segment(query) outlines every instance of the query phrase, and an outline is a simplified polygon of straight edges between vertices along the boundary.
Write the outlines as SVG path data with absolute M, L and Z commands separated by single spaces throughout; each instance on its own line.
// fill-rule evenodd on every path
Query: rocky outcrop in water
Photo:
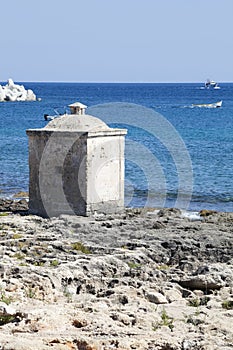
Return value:
M 15 84 L 12 79 L 8 79 L 7 84 L 3 86 L 1 84 L 0 87 L 0 102 L 7 101 L 12 101 L 10 102 L 19 101 L 34 101 L 36 100 L 36 96 L 34 92 L 30 89 L 26 90 L 24 86 Z
M 17 213 L 15 212 L 25 213 L 25 215 L 28 211 L 28 201 L 25 199 L 16 200 L 10 199 L 4 199 L 0 198 L 0 213 L 3 212 L 10 212 Z
M 82 217 L 63 215 L 57 218 L 43 219 L 37 216 L 13 214 L 3 211 L 0 217 L 0 345 L 2 350 L 22 350 L 26 349 L 49 350 L 108 350 L 112 349 L 127 350 L 231 350 L 233 345 L 232 321 L 233 317 L 233 261 L 232 257 L 233 213 L 209 213 L 205 217 L 195 216 L 195 221 L 176 209 L 149 210 L 143 209 L 130 209 L 119 215 L 97 215 L 93 217 Z

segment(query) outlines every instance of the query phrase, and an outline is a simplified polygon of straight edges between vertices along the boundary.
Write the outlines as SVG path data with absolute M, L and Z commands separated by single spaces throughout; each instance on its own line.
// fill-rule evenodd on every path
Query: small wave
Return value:
M 145 189 L 134 188 L 133 194 L 135 197 L 142 198 L 147 198 L 149 195 L 151 200 L 152 199 L 165 198 L 169 200 L 173 200 L 177 198 L 178 194 L 178 191 L 170 191 L 160 190 L 160 191 Z M 192 194 L 191 201 L 191 202 L 208 203 L 233 203 L 233 196 L 232 196 L 228 194 L 221 194 L 215 193 L 217 194 Z M 190 193 L 184 192 L 183 193 L 179 191 L 179 196 L 184 198 L 184 199 L 190 197 Z M 126 187 L 125 191 L 127 197 L 131 192 Z
M 231 196 L 228 194 L 199 194 L 193 194 L 192 197 L 192 202 L 198 202 L 215 203 L 228 203 L 232 202 L 233 204 L 233 196 Z
M 159 105 L 155 105 L 157 106 L 149 106 L 149 108 L 154 109 L 154 110 L 163 108 L 163 106 Z
M 192 108 L 190 109 L 197 107 L 193 105 L 161 105 L 159 106 L 151 106 L 150 108 L 155 110 L 160 109 L 168 109 L 170 108 L 175 109 L 179 109 Z
M 204 219 L 200 216 L 199 212 L 195 211 L 182 211 L 181 217 L 189 219 L 191 221 L 201 221 Z

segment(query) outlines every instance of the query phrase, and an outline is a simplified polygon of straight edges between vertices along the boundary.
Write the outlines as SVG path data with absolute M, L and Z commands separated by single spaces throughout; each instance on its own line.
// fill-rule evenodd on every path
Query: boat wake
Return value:
M 220 108 L 222 105 L 222 101 L 218 101 L 218 102 L 206 104 L 193 104 L 192 103 L 191 108 L 197 107 L 202 108 Z
M 161 106 L 163 105 L 157 106 L 151 106 L 149 107 L 155 110 L 169 108 L 218 108 L 222 107 L 222 105 L 223 101 L 217 101 L 219 102 L 209 103 L 192 104 L 190 105 L 167 105 Z

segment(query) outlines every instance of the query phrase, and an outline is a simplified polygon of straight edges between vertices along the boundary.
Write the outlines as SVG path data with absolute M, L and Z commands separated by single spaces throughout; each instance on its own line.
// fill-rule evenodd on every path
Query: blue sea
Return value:
M 77 101 L 81 102 L 88 106 L 86 113 L 99 117 L 112 127 L 118 127 L 127 128 L 125 156 L 126 160 L 125 173 L 125 206 L 182 207 L 189 210 L 211 209 L 221 211 L 233 211 L 233 83 L 220 83 L 220 89 L 203 89 L 204 83 L 189 84 L 165 83 L 38 83 L 14 82 L 34 91 L 41 101 L 29 102 L 0 102 L 0 197 L 10 197 L 20 191 L 28 191 L 29 174 L 28 161 L 28 141 L 25 129 L 40 128 L 46 126 L 43 114 L 54 114 L 54 108 L 61 113 L 70 104 Z M 193 107 L 192 104 L 211 103 L 223 100 L 222 108 L 205 108 Z

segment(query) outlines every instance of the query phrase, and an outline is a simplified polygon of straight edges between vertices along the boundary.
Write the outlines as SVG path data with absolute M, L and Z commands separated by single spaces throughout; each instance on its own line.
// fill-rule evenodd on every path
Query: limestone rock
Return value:
M 25 213 L 28 209 L 28 202 L 26 199 L 14 200 L 8 199 L 4 199 L 0 198 L 0 212 L 20 212 L 25 211 Z
M 10 102 L 19 101 L 34 101 L 36 100 L 36 96 L 34 92 L 30 89 L 26 90 L 24 86 L 22 85 L 15 84 L 12 79 L 8 79 L 7 85 L 3 86 L 0 85 L 0 102 L 7 101 L 12 101 Z
M 16 312 L 12 307 L 3 302 L 0 302 L 0 315 L 3 316 L 1 315 L 7 316 L 9 315 L 10 316 L 14 315 Z
M 231 213 L 217 213 L 199 221 L 192 221 L 185 219 L 179 211 L 164 210 L 164 215 L 158 211 L 150 215 L 139 209 L 113 215 L 96 215 L 92 217 L 84 217 L 64 215 L 48 219 L 17 212 L 2 213 L 0 217 L 0 324 L 0 346 L 5 350 L 47 350 L 77 349 L 82 350 L 108 350 L 112 349 L 137 350 L 167 349 L 172 350 L 227 350 L 232 348 L 232 302 L 233 296 L 232 221 L 233 217 Z M 1 206 L 9 210 L 13 204 L 5 201 Z M 158 228 L 152 226 L 158 221 L 162 223 Z
M 168 303 L 168 302 L 165 296 L 162 294 L 152 290 L 146 290 L 145 293 L 145 298 L 151 302 L 157 304 L 164 304 Z

